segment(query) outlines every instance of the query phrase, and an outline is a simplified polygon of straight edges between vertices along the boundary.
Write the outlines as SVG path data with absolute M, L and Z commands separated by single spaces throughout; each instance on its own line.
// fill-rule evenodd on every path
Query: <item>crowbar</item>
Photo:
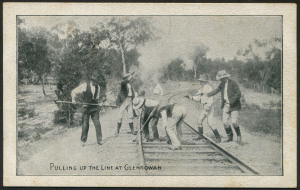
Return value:
M 60 103 L 70 104 L 85 105 L 92 105 L 102 107 L 107 107 L 118 108 L 118 106 L 114 105 L 106 105 L 101 103 L 97 104 L 89 103 L 80 102 L 76 102 L 62 101 L 57 100 L 53 102 Z

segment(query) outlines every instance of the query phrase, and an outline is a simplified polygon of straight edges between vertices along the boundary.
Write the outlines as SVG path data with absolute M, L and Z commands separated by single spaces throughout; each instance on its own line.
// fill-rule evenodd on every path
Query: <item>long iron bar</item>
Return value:
M 101 103 L 97 104 L 88 103 L 80 102 L 76 102 L 62 101 L 58 101 L 60 100 L 54 102 L 59 103 L 71 104 L 84 105 L 92 105 L 102 107 L 109 107 L 118 108 L 118 106 L 114 105 L 106 105 Z

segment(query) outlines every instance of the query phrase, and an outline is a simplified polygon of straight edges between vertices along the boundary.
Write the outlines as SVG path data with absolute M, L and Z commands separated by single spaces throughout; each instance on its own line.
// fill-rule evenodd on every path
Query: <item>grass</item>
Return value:
M 244 107 L 242 111 L 240 113 L 240 121 L 241 125 L 245 127 L 245 129 L 249 130 L 249 131 L 273 135 L 279 138 L 281 137 L 282 128 L 281 121 L 281 109 L 280 107 L 275 109 L 269 108 L 271 109 L 262 108 L 256 105 L 251 104 L 253 105 L 248 105 Z
M 281 136 L 282 129 L 281 120 L 281 106 L 279 106 L 280 102 L 278 103 L 270 101 L 269 106 L 269 108 L 264 108 L 260 106 L 253 104 L 248 104 L 242 103 L 242 108 L 239 114 L 239 123 L 248 131 L 263 134 L 269 134 L 275 136 L 278 138 L 282 137 Z M 222 118 L 222 111 L 220 108 L 220 101 L 217 100 L 215 103 L 217 109 L 215 109 L 215 116 L 218 117 Z

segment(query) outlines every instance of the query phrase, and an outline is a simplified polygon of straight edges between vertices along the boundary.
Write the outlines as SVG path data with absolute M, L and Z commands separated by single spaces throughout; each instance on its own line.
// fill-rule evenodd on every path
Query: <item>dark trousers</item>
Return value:
M 151 138 L 149 136 L 149 124 L 151 120 L 151 126 L 153 134 L 153 139 L 159 139 L 159 136 L 157 127 L 158 119 L 157 117 L 152 117 L 154 118 L 149 119 L 145 125 L 143 129 L 143 133 L 144 133 L 146 139 L 147 139 Z M 145 113 L 144 117 L 144 121 L 146 121 L 148 118 L 150 113 Z
M 86 142 L 88 136 L 89 126 L 89 118 L 91 117 L 94 124 L 96 130 L 96 134 L 97 142 L 100 143 L 102 139 L 102 135 L 101 126 L 99 119 L 99 111 L 90 111 L 86 109 L 85 109 L 82 116 L 82 129 L 81 140 L 82 142 Z

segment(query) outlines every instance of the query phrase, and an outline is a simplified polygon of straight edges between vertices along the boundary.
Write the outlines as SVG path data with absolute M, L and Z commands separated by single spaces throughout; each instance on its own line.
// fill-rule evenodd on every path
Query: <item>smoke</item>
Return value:
M 163 68 L 167 66 L 171 61 L 179 58 L 183 60 L 184 64 L 184 69 L 188 70 L 192 69 L 193 65 L 192 56 L 191 56 L 195 46 L 190 45 L 188 46 L 184 44 L 180 43 L 176 43 L 176 42 L 169 39 L 162 39 L 149 42 L 143 46 L 141 46 L 137 49 L 141 56 L 139 58 L 140 66 L 139 66 L 141 74 L 140 75 L 142 80 L 153 80 L 155 81 L 162 76 L 163 72 Z

